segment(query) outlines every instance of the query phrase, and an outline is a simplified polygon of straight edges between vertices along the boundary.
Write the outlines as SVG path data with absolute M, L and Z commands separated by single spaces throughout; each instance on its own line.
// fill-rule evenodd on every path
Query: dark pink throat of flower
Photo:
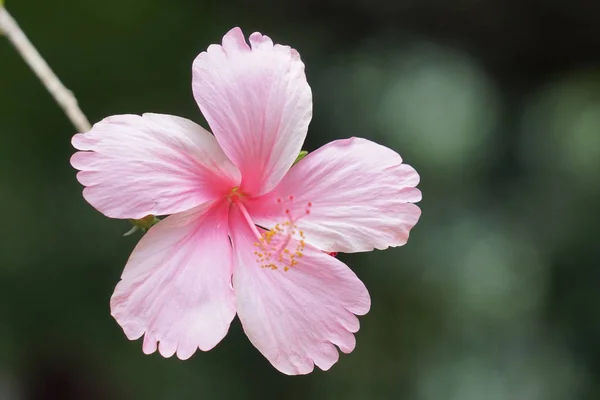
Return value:
M 285 198 L 278 197 L 276 200 L 276 205 L 281 211 L 282 221 L 274 225 L 271 229 L 267 230 L 259 229 L 252 220 L 242 201 L 242 196 L 237 195 L 235 196 L 230 196 L 230 200 L 238 206 L 246 221 L 254 233 L 256 240 L 254 244 L 255 249 L 254 253 L 256 262 L 262 268 L 267 268 L 272 270 L 283 269 L 283 271 L 287 271 L 297 265 L 303 254 L 306 245 L 305 241 L 306 237 L 304 232 L 297 225 L 298 221 L 311 213 L 312 202 L 307 202 L 303 207 L 299 207 L 294 202 L 294 196 L 290 195 Z

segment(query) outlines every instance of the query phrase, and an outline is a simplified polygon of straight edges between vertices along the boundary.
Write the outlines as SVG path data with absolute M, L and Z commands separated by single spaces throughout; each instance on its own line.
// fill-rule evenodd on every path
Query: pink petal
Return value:
M 355 346 L 354 334 L 359 328 L 359 322 L 354 314 L 363 315 L 370 309 L 370 297 L 364 285 L 348 267 L 338 260 L 308 245 L 303 250 L 303 256 L 297 258 L 297 264 L 285 271 L 286 261 L 273 261 L 278 269 L 263 268 L 255 255 L 257 239 L 242 216 L 237 206 L 232 206 L 230 213 L 230 233 L 234 249 L 234 268 L 233 281 L 239 318 L 248 337 L 255 347 L 280 371 L 286 374 L 306 374 L 312 371 L 315 364 L 323 370 L 329 369 L 338 359 L 339 355 L 335 345 L 345 353 L 351 352 Z M 300 243 L 292 238 L 288 244 L 291 250 L 295 250 Z
M 285 219 L 284 209 L 289 209 L 293 217 L 298 219 L 296 224 L 305 234 L 307 242 L 326 252 L 357 252 L 403 245 L 408 241 L 409 232 L 419 219 L 421 211 L 414 203 L 421 199 L 421 192 L 415 188 L 419 181 L 419 176 L 413 168 L 403 163 L 401 157 L 391 149 L 361 138 L 353 138 L 332 142 L 311 153 L 294 166 L 272 193 L 249 201 L 248 210 L 257 224 L 269 228 Z
M 144 334 L 143 351 L 147 354 L 153 353 L 157 348 L 162 356 L 169 357 L 176 353 L 179 359 L 188 359 L 199 348 L 204 351 L 211 349 L 224 337 L 235 314 L 234 294 L 231 285 L 232 254 L 227 232 L 227 219 L 228 201 L 221 201 L 215 204 L 205 204 L 185 213 L 171 215 L 153 227 L 141 240 L 131 255 L 111 300 L 112 315 L 122 327 L 129 340 L 136 340 Z
M 141 218 L 149 214 L 163 215 L 186 211 L 205 202 L 222 196 L 240 183 L 241 177 L 239 171 L 227 158 L 212 135 L 194 122 L 170 115 L 144 114 L 143 116 L 133 115 L 121 115 L 109 117 L 94 125 L 88 133 L 75 135 L 72 140 L 73 146 L 81 151 L 74 154 L 71 159 L 72 166 L 80 171 L 76 177 L 86 187 L 82 193 L 90 204 L 109 217 L 120 218 Z
M 242 172 L 243 180 L 241 190 L 249 195 L 260 195 L 274 188 L 290 167 L 301 149 L 312 115 L 312 95 L 304 73 L 304 65 L 296 51 L 287 46 L 274 45 L 269 37 L 256 33 L 250 36 L 250 49 L 240 28 L 234 28 L 224 36 L 222 46 L 212 45 L 197 57 L 193 64 L 193 92 L 201 110 L 223 150 Z

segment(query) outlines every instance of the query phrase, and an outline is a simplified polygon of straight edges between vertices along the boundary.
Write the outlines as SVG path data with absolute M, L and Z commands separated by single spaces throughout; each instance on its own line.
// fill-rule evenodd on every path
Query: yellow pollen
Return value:
M 296 207 L 292 207 L 293 195 L 283 199 L 278 197 L 277 204 L 288 203 L 283 214 L 286 219 L 282 222 L 275 224 L 270 230 L 263 232 L 254 246 L 259 248 L 253 253 L 257 257 L 256 262 L 263 268 L 274 270 L 281 268 L 285 271 L 288 271 L 299 264 L 298 259 L 302 258 L 306 244 L 305 242 L 306 236 L 303 230 L 299 230 L 296 224 L 297 221 L 309 214 L 308 210 L 312 207 L 312 203 L 308 202 L 304 210 L 300 210 Z

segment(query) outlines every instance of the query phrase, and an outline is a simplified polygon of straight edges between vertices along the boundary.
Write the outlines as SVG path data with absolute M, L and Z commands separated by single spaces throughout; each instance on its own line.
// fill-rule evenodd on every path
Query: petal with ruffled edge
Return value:
M 360 328 L 357 316 L 366 314 L 370 307 L 370 298 L 366 287 L 350 269 L 340 261 L 308 245 L 303 248 L 303 256 L 297 259 L 297 264 L 286 271 L 281 262 L 278 269 L 264 268 L 257 262 L 255 252 L 256 235 L 242 215 L 238 207 L 233 205 L 230 212 L 230 233 L 234 250 L 234 269 L 233 278 L 238 314 L 245 332 L 255 347 L 280 371 L 286 374 L 308 374 L 316 365 L 323 370 L 327 370 L 340 358 L 335 345 L 344 353 L 350 353 L 355 347 L 354 333 Z M 296 246 L 298 242 L 291 238 L 289 246 Z
M 291 169 L 274 191 L 264 196 L 250 200 L 246 205 L 256 224 L 270 229 L 285 218 L 284 209 L 290 209 L 292 217 L 297 218 L 296 226 L 305 233 L 305 241 L 322 250 L 332 252 L 357 252 L 403 245 L 408 241 L 409 232 L 419 219 L 421 211 L 414 203 L 421 200 L 421 192 L 415 187 L 419 181 L 419 176 L 413 168 L 403 163 L 401 157 L 391 149 L 365 139 L 353 138 L 331 142 L 309 154 Z
M 268 192 L 280 181 L 297 156 L 305 139 L 312 114 L 312 94 L 305 77 L 304 66 L 298 53 L 288 46 L 274 45 L 270 38 L 255 32 L 249 38 L 251 48 L 246 42 L 242 32 L 239 28 L 234 28 L 225 35 L 221 45 L 212 45 L 195 59 L 193 66 L 193 90 L 194 96 L 203 114 L 224 151 L 242 172 L 243 179 L 241 189 L 245 193 L 256 196 Z
M 228 201 L 220 201 L 215 204 L 205 204 L 187 212 L 170 216 L 151 228 L 141 240 L 130 257 L 119 282 L 111 299 L 111 310 L 113 316 L 121 326 L 129 339 L 134 340 L 144 335 L 143 350 L 147 355 L 158 349 L 162 356 L 169 357 L 176 353 L 179 359 L 188 359 L 199 348 L 204 351 L 210 350 L 224 337 L 235 314 L 235 303 L 233 290 L 231 286 L 232 253 L 227 231 Z
M 145 114 L 143 115 L 120 115 L 109 117 L 95 124 L 89 132 L 75 135 L 72 140 L 73 146 L 81 151 L 74 154 L 71 159 L 71 165 L 80 171 L 77 175 L 78 180 L 86 187 L 83 192 L 84 198 L 93 206 L 108 217 L 119 218 L 141 218 L 149 214 L 164 215 L 186 211 L 207 201 L 219 198 L 241 182 L 240 172 L 227 158 L 212 135 L 194 122 L 170 115 Z

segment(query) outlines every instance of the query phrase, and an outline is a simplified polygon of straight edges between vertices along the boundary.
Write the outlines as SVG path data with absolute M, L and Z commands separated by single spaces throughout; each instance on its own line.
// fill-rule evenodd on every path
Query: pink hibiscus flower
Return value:
M 214 134 L 191 121 L 170 115 L 151 114 L 111 116 L 95 124 L 88 133 L 74 135 L 72 143 L 79 151 L 71 158 L 86 201 L 108 217 L 138 219 L 150 214 L 170 215 L 149 230 L 134 250 L 111 299 L 111 312 L 131 341 L 143 337 L 143 352 L 188 359 L 199 349 L 207 352 L 224 338 L 236 312 L 251 343 L 280 371 L 287 374 L 307 374 L 315 367 L 327 370 L 340 358 L 336 346 L 344 353 L 353 351 L 359 324 L 357 316 L 366 314 L 370 307 L 370 297 L 364 285 L 346 265 L 328 253 L 359 252 L 404 245 L 421 212 L 414 203 L 421 199 L 418 174 L 392 150 L 365 139 L 355 138 L 330 142 L 292 166 L 305 139 L 312 114 L 312 96 L 298 52 L 287 46 L 274 45 L 270 38 L 254 32 L 247 43 L 240 28 L 234 28 L 223 37 L 222 45 L 212 45 L 193 62 L 193 94 Z

